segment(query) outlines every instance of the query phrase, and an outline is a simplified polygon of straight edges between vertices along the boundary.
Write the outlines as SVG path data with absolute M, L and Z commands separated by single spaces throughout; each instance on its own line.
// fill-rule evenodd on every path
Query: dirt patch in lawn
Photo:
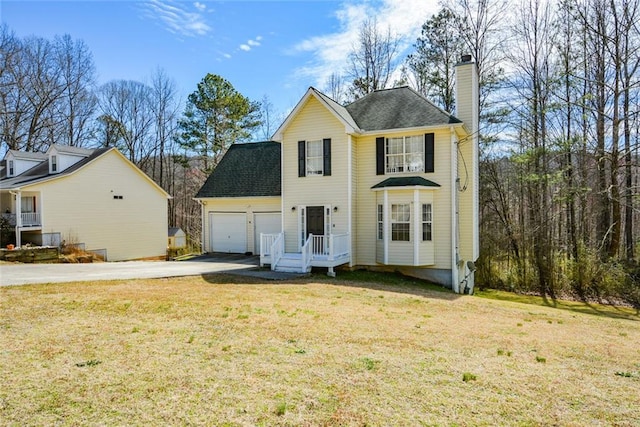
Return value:
M 494 426 L 499 425 L 632 426 L 640 424 L 640 322 L 470 296 L 457 296 L 413 284 L 308 279 L 284 283 L 263 283 L 256 279 L 222 276 L 146 280 L 126 280 L 0 288 L 0 320 L 1 358 L 0 418 L 5 425 L 287 425 L 402 426 L 429 425 Z

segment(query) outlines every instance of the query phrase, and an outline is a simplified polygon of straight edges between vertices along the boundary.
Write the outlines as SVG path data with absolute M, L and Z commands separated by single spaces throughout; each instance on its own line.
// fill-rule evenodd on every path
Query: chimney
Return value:
M 478 145 L 479 107 L 479 93 L 477 68 L 470 55 L 463 55 L 460 62 L 456 66 L 456 117 L 463 121 L 465 129 L 470 133 L 459 140 L 457 146 L 458 159 L 457 164 L 457 176 L 464 185 L 456 192 L 454 197 L 457 204 L 459 222 L 457 231 L 459 235 L 457 259 L 466 261 L 458 265 L 458 278 L 465 277 L 465 286 L 458 290 L 473 293 L 475 277 L 475 264 L 479 255 L 479 149 Z
M 478 130 L 479 99 L 478 78 L 476 64 L 472 60 L 472 55 L 462 55 L 461 60 L 456 66 L 456 117 L 463 121 L 470 133 L 476 134 Z

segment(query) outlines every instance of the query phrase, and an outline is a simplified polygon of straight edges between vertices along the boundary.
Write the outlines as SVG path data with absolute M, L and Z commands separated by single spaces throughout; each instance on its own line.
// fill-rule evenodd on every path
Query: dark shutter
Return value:
M 377 137 L 376 140 L 376 175 L 385 175 L 385 137 Z
M 331 138 L 323 139 L 323 175 L 327 176 L 331 176 L 331 140 Z
M 424 172 L 434 172 L 434 133 L 425 134 L 425 157 Z
M 306 176 L 306 164 L 305 145 L 305 141 L 298 141 L 298 177 L 302 177 Z

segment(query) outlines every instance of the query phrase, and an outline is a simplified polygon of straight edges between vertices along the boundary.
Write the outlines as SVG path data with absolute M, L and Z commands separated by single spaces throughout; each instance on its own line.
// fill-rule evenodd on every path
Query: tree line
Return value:
M 638 153 L 640 129 L 640 0 L 455 0 L 447 3 L 424 23 L 408 55 L 401 56 L 400 38 L 372 18 L 363 23 L 344 70 L 331 75 L 323 89 L 337 101 L 345 104 L 375 90 L 407 84 L 455 115 L 455 65 L 463 54 L 470 54 L 478 67 L 480 86 L 480 196 L 481 258 L 478 263 L 477 282 L 481 286 L 537 293 L 546 297 L 572 296 L 587 300 L 620 301 L 640 306 L 640 270 L 638 266 Z M 10 149 L 44 150 L 52 142 L 74 145 L 116 146 L 176 198 L 171 203 L 170 222 L 183 227 L 194 240 L 200 239 L 200 209 L 191 199 L 229 145 L 234 142 L 270 138 L 280 117 L 266 97 L 259 103 L 243 97 L 222 77 L 208 73 L 187 100 L 181 112 L 173 81 L 161 71 L 156 71 L 149 82 L 115 81 L 96 88 L 92 56 L 83 43 L 65 36 L 49 40 L 38 38 L 18 39 L 4 26 L 0 35 L 0 99 L 3 111 L 0 127 L 3 143 Z

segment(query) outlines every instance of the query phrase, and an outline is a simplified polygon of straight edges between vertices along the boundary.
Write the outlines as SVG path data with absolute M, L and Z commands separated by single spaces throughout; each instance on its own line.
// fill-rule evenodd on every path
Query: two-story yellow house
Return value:
M 274 135 L 271 142 L 233 145 L 196 196 L 203 206 L 203 248 L 207 251 L 260 253 L 262 265 L 285 271 L 308 271 L 313 267 L 327 267 L 330 275 L 335 267 L 342 264 L 354 268 L 388 269 L 423 278 L 451 287 L 456 292 L 472 292 L 474 264 L 478 257 L 478 84 L 475 64 L 466 56 L 456 69 L 456 117 L 442 110 L 409 87 L 401 87 L 376 91 L 344 107 L 314 88 L 309 89 Z

